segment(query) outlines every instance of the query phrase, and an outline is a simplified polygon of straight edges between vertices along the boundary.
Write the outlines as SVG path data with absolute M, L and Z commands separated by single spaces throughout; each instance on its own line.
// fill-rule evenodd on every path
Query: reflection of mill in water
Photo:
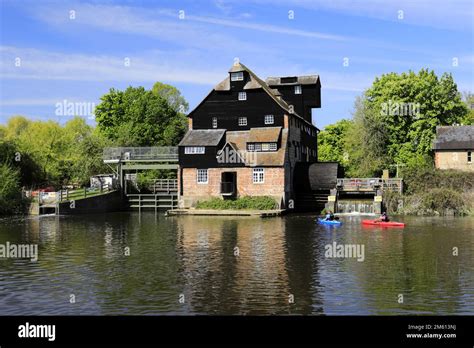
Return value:
M 311 240 L 305 241 L 300 238 L 311 238 L 309 234 L 286 232 L 286 219 L 272 219 L 264 220 L 252 218 L 234 219 L 226 217 L 212 218 L 181 217 L 178 221 L 179 228 L 178 249 L 182 251 L 181 258 L 185 290 L 190 296 L 190 300 L 193 311 L 198 312 L 226 314 L 309 314 L 315 311 L 312 297 L 313 269 L 307 267 L 307 259 L 316 259 L 306 253 L 301 254 L 301 245 L 307 245 L 308 253 L 312 253 Z

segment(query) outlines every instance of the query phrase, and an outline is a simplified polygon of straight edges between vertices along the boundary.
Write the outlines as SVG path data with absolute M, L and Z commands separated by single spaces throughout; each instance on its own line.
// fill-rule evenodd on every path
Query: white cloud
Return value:
M 472 31 L 472 23 L 474 19 L 474 8 L 472 0 L 356 0 L 272 0 L 255 0 L 255 2 L 263 4 L 270 4 L 273 6 L 281 6 L 287 8 L 300 8 L 317 11 L 326 11 L 390 21 L 440 28 L 454 29 Z M 399 11 L 403 11 L 403 19 L 398 19 Z
M 222 71 L 213 70 L 203 67 L 196 70 L 196 64 L 183 65 L 188 58 L 192 61 L 193 57 L 184 52 L 181 57 L 179 52 L 173 53 L 154 52 L 145 57 L 122 57 L 102 55 L 69 54 L 26 48 L 8 47 L 2 46 L 0 50 L 1 55 L 0 64 L 0 76 L 5 79 L 30 79 L 53 80 L 100 81 L 152 82 L 157 81 L 180 82 L 198 84 L 214 84 L 224 78 Z M 21 60 L 21 66 L 15 67 L 15 60 L 18 56 Z M 125 66 L 126 58 L 130 58 L 130 66 Z M 177 55 L 182 58 L 178 62 Z

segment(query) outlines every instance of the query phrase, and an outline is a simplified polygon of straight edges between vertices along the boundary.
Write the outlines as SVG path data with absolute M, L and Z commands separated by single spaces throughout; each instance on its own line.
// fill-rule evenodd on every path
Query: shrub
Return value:
M 209 200 L 203 201 L 198 201 L 196 208 L 199 209 L 229 210 L 269 210 L 276 209 L 278 206 L 276 201 L 272 197 L 264 196 L 245 196 L 235 199 L 230 200 L 225 200 L 218 198 L 213 198 Z
M 447 211 L 451 210 L 456 213 L 461 214 L 467 213 L 467 208 L 460 193 L 451 189 L 445 188 L 435 188 L 421 195 L 421 206 L 423 209 L 424 213 L 434 212 L 441 215 L 445 215 Z
M 22 199 L 21 194 L 21 190 L 19 186 L 20 176 L 19 170 L 15 169 L 4 163 L 5 164 L 0 164 L 0 215 L 12 214 L 21 213 L 25 207 L 25 203 Z

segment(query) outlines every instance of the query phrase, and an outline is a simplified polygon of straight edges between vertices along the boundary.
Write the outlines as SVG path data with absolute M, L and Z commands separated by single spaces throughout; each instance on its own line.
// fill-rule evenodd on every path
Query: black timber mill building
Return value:
M 214 197 L 227 198 L 247 196 L 273 196 L 282 209 L 303 208 L 308 204 L 314 208 L 315 196 L 314 188 L 309 177 L 310 166 L 317 162 L 318 151 L 317 144 L 318 128 L 312 124 L 312 109 L 321 107 L 321 83 L 318 75 L 281 77 L 269 77 L 264 81 L 243 64 L 237 63 L 231 67 L 226 78 L 215 86 L 196 108 L 188 114 L 189 129 L 179 144 L 179 166 L 178 175 L 179 205 L 184 208 L 193 207 L 197 201 Z M 327 192 L 322 192 L 323 197 L 327 199 Z

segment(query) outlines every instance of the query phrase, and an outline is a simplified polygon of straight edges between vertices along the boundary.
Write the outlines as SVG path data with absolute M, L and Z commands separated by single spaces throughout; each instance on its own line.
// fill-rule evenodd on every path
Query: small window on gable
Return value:
M 243 77 L 243 72 L 233 72 L 235 73 L 231 73 L 231 81 L 243 81 L 244 75 Z
M 264 120 L 264 124 L 268 125 L 269 124 L 274 124 L 274 115 L 265 115 Z
M 217 128 L 217 117 L 213 117 L 212 120 L 212 128 Z
M 247 117 L 239 117 L 238 120 L 238 125 L 241 126 L 247 126 Z
M 302 86 L 300 85 L 295 85 L 295 94 L 302 94 Z
M 247 96 L 246 92 L 239 92 L 238 96 L 238 100 L 241 101 L 247 100 Z

